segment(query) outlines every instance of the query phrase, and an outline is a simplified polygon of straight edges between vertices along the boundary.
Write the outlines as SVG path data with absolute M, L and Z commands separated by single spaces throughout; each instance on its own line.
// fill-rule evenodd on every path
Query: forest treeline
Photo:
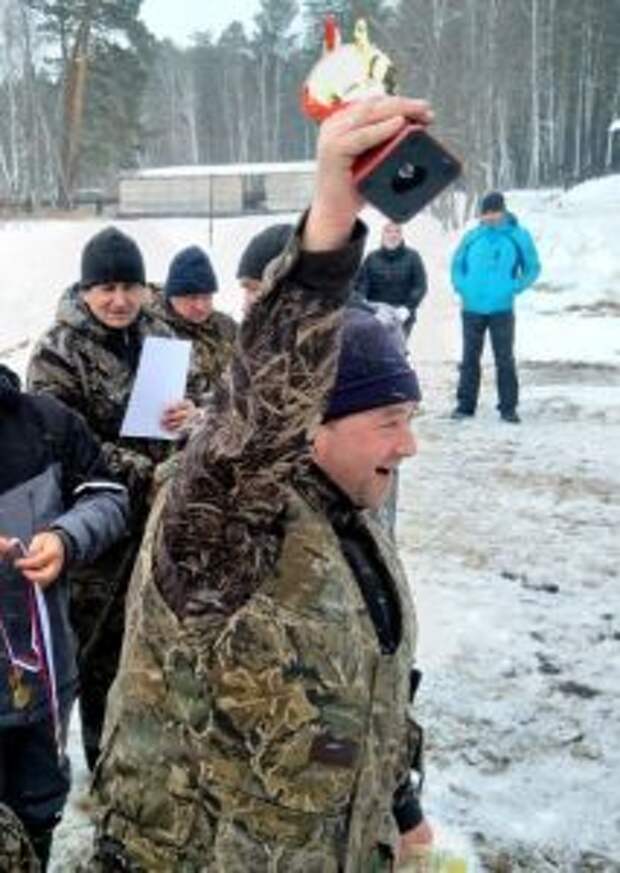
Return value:
M 464 185 L 472 203 L 482 189 L 567 184 L 605 172 L 613 161 L 609 127 L 620 115 L 620 0 L 305 0 L 263 0 L 250 27 L 234 21 L 217 38 L 209 32 L 196 32 L 188 48 L 154 38 L 140 18 L 142 0 L 0 0 L 0 199 L 36 206 L 42 202 L 71 206 L 80 190 L 98 188 L 113 194 L 120 171 L 145 166 L 301 160 L 312 157 L 317 129 L 299 113 L 299 85 L 320 54 L 324 16 L 331 11 L 339 17 L 345 39 L 351 35 L 356 18 L 365 17 L 373 40 L 394 60 L 401 91 L 431 99 L 437 114 L 436 131 L 465 161 Z

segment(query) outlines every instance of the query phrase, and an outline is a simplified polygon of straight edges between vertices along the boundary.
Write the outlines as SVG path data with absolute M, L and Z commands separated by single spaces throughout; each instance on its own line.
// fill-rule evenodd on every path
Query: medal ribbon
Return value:
M 54 739 L 60 760 L 64 755 L 53 645 L 48 609 L 44 594 L 37 584 L 24 579 L 27 590 L 28 609 L 31 643 L 31 652 L 23 655 L 16 655 L 5 625 L 0 614 L 0 631 L 8 656 L 11 667 L 20 669 L 26 672 L 37 674 L 41 673 L 50 708 L 54 732 Z M 16 541 L 25 555 L 26 550 L 21 541 Z
M 41 664 L 41 670 L 50 706 L 54 731 L 54 737 L 59 759 L 62 760 L 64 754 L 62 736 L 62 732 L 57 687 L 52 637 L 47 604 L 43 593 L 38 585 L 34 584 L 36 614 L 34 623 L 37 640 L 37 651 L 42 655 Z
M 36 624 L 34 594 L 29 586 L 27 593 L 31 643 L 31 652 L 21 655 L 16 655 L 13 648 L 7 629 L 0 614 L 0 631 L 7 653 L 11 667 L 20 669 L 26 672 L 33 673 L 39 673 L 42 665 L 41 656 L 38 644 Z

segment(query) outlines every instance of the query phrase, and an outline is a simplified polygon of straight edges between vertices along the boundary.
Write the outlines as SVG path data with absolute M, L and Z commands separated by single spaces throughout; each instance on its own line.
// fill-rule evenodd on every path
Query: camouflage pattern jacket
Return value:
M 158 319 L 167 323 L 177 337 L 192 341 L 196 365 L 189 388 L 192 397 L 204 397 L 212 388 L 230 361 L 232 356 L 237 333 L 237 326 L 235 320 L 221 311 L 213 311 L 206 321 L 200 324 L 195 324 L 181 317 L 168 303 L 161 288 L 152 284 L 149 289 L 151 295 L 148 308 Z
M 28 367 L 27 378 L 29 391 L 51 394 L 82 415 L 92 431 L 101 443 L 105 459 L 112 474 L 128 487 L 133 517 L 143 518 L 144 501 L 148 494 L 155 465 L 171 454 L 171 444 L 166 441 L 119 437 L 120 430 L 136 372 L 144 340 L 148 336 L 175 337 L 174 333 L 166 323 L 144 308 L 134 323 L 124 330 L 114 330 L 107 328 L 93 317 L 74 286 L 62 296 L 56 315 L 56 322 L 42 337 L 35 348 Z
M 34 851 L 23 827 L 19 820 L 11 810 L 4 805 L 0 803 L 0 872 L 5 873 L 40 873 L 41 868 Z
M 79 658 L 82 672 L 86 663 L 97 675 L 82 679 L 82 695 L 91 692 L 103 701 L 116 670 L 124 626 L 124 596 L 147 518 L 155 467 L 173 454 L 174 444 L 163 440 L 128 438 L 119 435 L 145 338 L 149 336 L 175 337 L 170 327 L 144 308 L 134 322 L 125 330 L 110 330 L 93 317 L 75 284 L 61 295 L 54 325 L 42 336 L 34 350 L 26 373 L 30 391 L 53 395 L 82 416 L 101 444 L 103 456 L 112 475 L 126 486 L 129 494 L 130 512 L 128 535 L 91 564 L 73 568 L 69 574 L 72 604 L 71 620 L 79 642 Z
M 310 459 L 309 438 L 320 419 L 335 376 L 346 288 L 362 253 L 363 233 L 358 225 L 348 246 L 338 253 L 304 253 L 296 237 L 272 268 L 266 291 L 242 325 L 236 354 L 201 431 L 190 441 L 181 470 L 155 505 L 129 590 L 126 633 L 119 672 L 109 698 L 103 749 L 95 784 L 100 810 L 94 869 L 226 873 L 363 873 L 390 868 L 378 846 L 393 846 L 398 835 L 393 810 L 394 795 L 407 778 L 420 733 L 410 714 L 410 671 L 414 660 L 415 622 L 407 584 L 393 548 L 370 519 L 358 512 L 358 521 L 373 544 L 400 609 L 400 642 L 394 655 L 383 655 L 366 603 L 326 513 Z

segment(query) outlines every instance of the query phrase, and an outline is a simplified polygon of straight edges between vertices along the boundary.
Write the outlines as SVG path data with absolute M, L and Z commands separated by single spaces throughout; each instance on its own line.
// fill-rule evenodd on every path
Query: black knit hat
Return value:
M 171 263 L 164 289 L 166 298 L 177 296 L 182 296 L 202 294 L 212 294 L 217 291 L 218 287 L 217 279 L 209 258 L 203 250 L 197 246 L 192 246 L 184 249 L 176 255 Z
M 493 191 L 486 194 L 482 199 L 480 205 L 480 214 L 483 215 L 487 213 L 502 212 L 506 210 L 505 198 L 501 192 L 497 191 Z
M 416 374 L 385 325 L 374 316 L 363 310 L 351 308 L 345 314 L 337 376 L 324 417 L 324 422 L 371 409 L 409 401 L 420 402 L 421 392 Z
M 292 235 L 295 227 L 291 224 L 276 224 L 267 228 L 252 238 L 241 256 L 236 274 L 238 279 L 248 279 L 261 280 L 266 266 L 275 258 L 281 254 Z
M 82 254 L 80 286 L 84 289 L 97 285 L 114 283 L 145 284 L 145 269 L 142 255 L 135 241 L 114 227 L 110 227 L 103 230 L 90 239 L 84 248 Z
M 0 408 L 13 409 L 17 407 L 20 401 L 21 387 L 20 378 L 13 370 L 0 363 Z

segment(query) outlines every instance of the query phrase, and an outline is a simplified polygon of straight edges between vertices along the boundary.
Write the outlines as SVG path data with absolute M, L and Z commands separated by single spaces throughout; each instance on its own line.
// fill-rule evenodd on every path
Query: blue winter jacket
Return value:
M 462 298 L 464 310 L 472 313 L 487 314 L 512 310 L 514 297 L 534 283 L 540 272 L 540 263 L 535 245 L 529 232 L 519 225 L 515 217 L 509 214 L 501 224 L 494 226 L 480 224 L 465 235 L 453 257 L 451 272 L 453 285 L 456 291 Z

